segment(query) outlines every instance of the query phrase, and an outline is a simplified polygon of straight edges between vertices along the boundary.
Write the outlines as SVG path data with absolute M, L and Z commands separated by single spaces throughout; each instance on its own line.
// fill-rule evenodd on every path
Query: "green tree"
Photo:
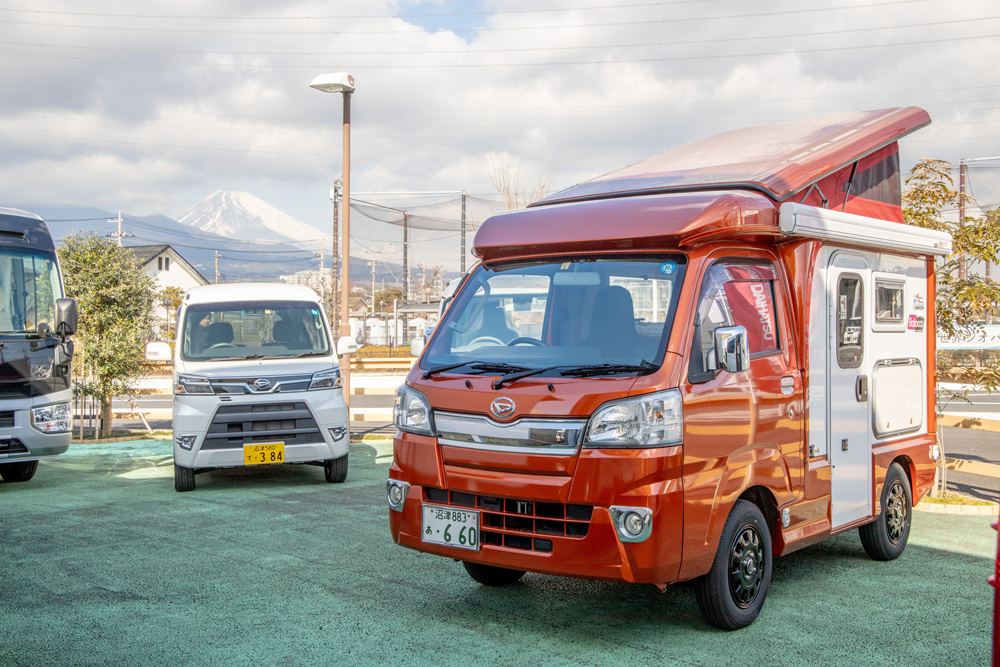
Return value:
M 168 286 L 158 293 L 163 305 L 166 309 L 167 313 L 166 321 L 167 329 L 166 335 L 169 340 L 174 340 L 176 336 L 176 332 L 172 325 L 176 325 L 176 322 L 172 322 L 173 317 L 176 313 L 182 302 L 185 291 L 180 288 L 175 286 Z
M 99 238 L 89 232 L 67 236 L 57 251 L 68 296 L 78 299 L 79 321 L 77 334 L 78 352 L 75 362 L 93 379 L 85 391 L 99 398 L 101 406 L 101 437 L 107 437 L 111 431 L 111 400 L 114 395 L 132 393 L 135 381 L 143 375 L 144 347 L 156 324 L 152 311 L 157 295 L 154 282 L 137 263 L 132 252 L 109 239 Z
M 403 300 L 403 291 L 398 288 L 390 288 L 376 293 L 374 308 L 374 312 L 392 312 L 394 300 Z
M 970 273 L 965 269 L 974 262 L 997 262 L 1000 258 L 1000 215 L 996 210 L 977 217 L 966 216 L 964 220 L 947 220 L 943 214 L 944 209 L 957 206 L 961 195 L 955 190 L 950 163 L 937 159 L 921 159 L 910 171 L 903 196 L 904 221 L 908 224 L 950 233 L 954 238 L 953 253 L 936 265 L 936 292 L 935 315 L 938 336 L 949 338 L 982 330 L 981 322 L 1000 305 L 1000 284 L 977 274 Z M 954 372 L 945 353 L 939 351 L 936 363 L 939 377 L 951 372 L 966 387 L 978 386 L 990 393 L 1000 390 L 1000 363 L 992 360 Z M 956 401 L 968 402 L 969 388 L 959 390 L 939 390 L 936 399 L 939 413 L 949 403 Z M 939 430 L 938 438 L 944 459 L 943 432 Z M 947 489 L 945 469 L 942 465 L 943 489 Z M 966 207 L 974 202 L 967 196 Z

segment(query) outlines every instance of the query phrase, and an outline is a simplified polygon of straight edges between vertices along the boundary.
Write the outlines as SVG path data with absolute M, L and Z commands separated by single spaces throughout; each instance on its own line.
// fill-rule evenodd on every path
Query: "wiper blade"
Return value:
M 528 367 L 502 362 L 479 362 L 471 365 L 472 369 L 486 373 L 496 372 L 507 373 L 515 373 L 532 370 Z
M 647 362 L 642 365 L 609 364 L 586 366 L 568 369 L 561 372 L 562 376 L 575 376 L 582 377 L 586 376 L 605 375 L 646 371 L 656 367 Z
M 264 355 L 254 354 L 250 354 L 252 355 L 239 356 L 221 357 L 217 357 L 207 360 L 212 362 L 219 361 L 239 360 L 243 360 L 260 359 L 265 358 Z
M 291 359 L 292 358 L 299 358 L 315 356 L 325 356 L 329 353 L 321 351 L 311 351 L 313 352 L 308 352 L 292 355 Z
M 424 379 L 427 379 L 438 373 L 439 373 L 458 368 L 474 362 L 468 361 L 464 361 L 464 362 L 443 366 L 427 370 L 420 376 Z
M 493 389 L 498 390 L 506 383 L 513 382 L 520 379 L 560 368 L 562 366 L 554 366 L 550 367 L 547 367 L 508 374 L 493 381 L 492 386 Z

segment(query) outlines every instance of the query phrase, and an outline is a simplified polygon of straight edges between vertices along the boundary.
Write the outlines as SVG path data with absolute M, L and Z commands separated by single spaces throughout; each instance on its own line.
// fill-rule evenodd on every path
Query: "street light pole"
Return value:
M 351 333 L 349 320 L 350 308 L 349 300 L 350 270 L 349 264 L 350 256 L 350 233 L 349 229 L 350 211 L 350 107 L 351 95 L 355 89 L 353 75 L 342 72 L 317 76 L 309 85 L 323 92 L 343 94 L 343 156 L 342 199 L 343 203 L 342 240 L 341 244 L 343 259 L 341 270 L 341 302 L 340 337 L 350 337 Z M 350 402 L 350 373 L 351 357 L 346 353 L 341 359 L 341 373 L 343 380 L 343 396 L 349 408 Z

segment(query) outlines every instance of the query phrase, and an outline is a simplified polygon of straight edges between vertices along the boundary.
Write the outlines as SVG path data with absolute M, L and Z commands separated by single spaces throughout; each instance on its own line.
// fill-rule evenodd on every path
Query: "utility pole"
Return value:
M 215 251 L 214 255 L 215 259 L 215 284 L 219 284 L 219 267 L 218 260 L 225 257 L 218 252 L 219 251 Z
M 409 286 L 410 280 L 408 258 L 408 226 L 409 214 L 404 211 L 403 228 L 403 296 L 404 300 L 409 300 Z
M 373 258 L 366 263 L 371 267 L 371 285 L 372 293 L 371 308 L 373 316 L 375 312 L 376 294 L 375 270 L 376 262 Z
M 965 225 L 966 209 L 966 181 L 967 167 L 965 159 L 960 159 L 959 188 L 959 227 L 963 229 Z M 960 280 L 964 280 L 967 275 L 967 262 L 966 255 L 963 253 L 959 259 L 958 271 Z
M 464 276 L 466 263 L 466 207 L 467 193 L 464 189 L 461 193 L 461 239 L 460 272 Z
M 117 243 L 119 247 L 123 247 L 123 237 L 131 237 L 135 236 L 127 232 L 123 232 L 122 227 L 123 220 L 120 209 L 116 219 L 108 219 L 108 222 L 117 222 L 117 232 L 109 234 L 108 237 L 112 237 L 117 239 Z
M 340 301 L 338 294 L 340 290 L 339 273 L 339 211 L 341 196 L 342 180 L 336 180 L 330 191 L 330 196 L 333 203 L 333 230 L 331 274 L 331 281 L 333 292 L 332 299 L 332 325 L 331 330 L 339 332 L 340 314 Z

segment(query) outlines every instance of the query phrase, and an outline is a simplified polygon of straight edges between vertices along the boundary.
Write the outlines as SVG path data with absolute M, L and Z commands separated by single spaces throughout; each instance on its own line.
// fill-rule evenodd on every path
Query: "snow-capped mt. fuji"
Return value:
M 286 214 L 247 192 L 233 191 L 216 191 L 183 214 L 178 221 L 204 231 L 232 239 L 247 240 L 266 240 L 299 243 L 324 239 L 329 243 L 331 236 Z

